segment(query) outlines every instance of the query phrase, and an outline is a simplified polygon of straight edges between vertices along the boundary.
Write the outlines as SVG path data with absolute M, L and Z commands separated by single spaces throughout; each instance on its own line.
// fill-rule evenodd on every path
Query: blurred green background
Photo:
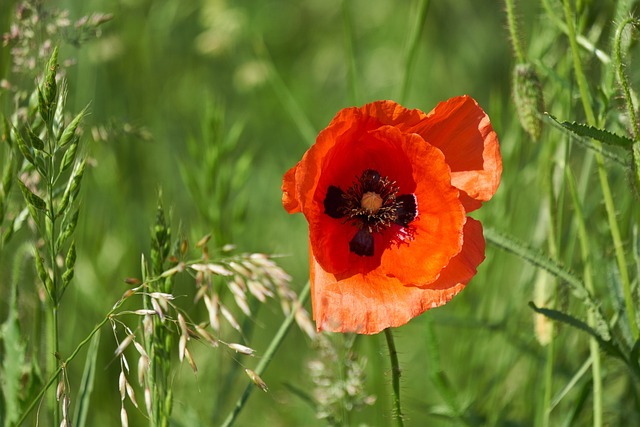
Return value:
M 420 41 L 406 99 L 399 100 L 405 69 L 407 39 L 416 17 L 416 2 L 375 0 L 239 1 L 87 0 L 46 2 L 47 7 L 69 10 L 72 21 L 96 11 L 113 14 L 113 19 L 102 26 L 102 36 L 77 47 L 61 41 L 60 62 L 73 58 L 76 62 L 65 70 L 69 84 L 69 111 L 77 112 L 90 103 L 90 114 L 85 121 L 84 150 L 92 160 L 83 182 L 81 219 L 76 234 L 78 253 L 76 277 L 63 302 L 62 350 L 69 353 L 128 287 L 122 279 L 139 276 L 141 253 L 149 253 L 149 235 L 160 190 L 175 231 L 193 242 L 213 230 L 216 244 L 234 243 L 241 251 L 283 254 L 278 261 L 293 277 L 293 287 L 299 291 L 308 278 L 307 228 L 303 215 L 288 216 L 281 205 L 281 175 L 298 161 L 309 145 L 301 124 L 307 120 L 315 133 L 327 125 L 338 109 L 380 99 L 395 99 L 408 107 L 429 111 L 440 101 L 463 93 L 473 96 L 490 116 L 501 143 L 504 160 L 503 182 L 495 198 L 473 215 L 487 226 L 508 232 L 546 251 L 547 206 L 544 201 L 545 173 L 539 159 L 546 149 L 543 143 L 534 144 L 519 127 L 510 95 L 512 57 L 502 0 L 432 1 Z M 429 363 L 434 359 L 424 335 L 426 316 L 433 320 L 441 366 L 470 425 L 531 426 L 539 404 L 546 349 L 536 341 L 533 312 L 526 305 L 534 296 L 534 281 L 546 279 L 520 260 L 488 245 L 487 258 L 466 290 L 444 307 L 429 312 L 396 331 L 402 374 L 402 394 L 407 426 L 458 425 L 431 380 Z M 306 363 L 318 353 L 304 334 L 293 329 L 264 376 L 270 393 L 255 392 L 236 425 L 300 426 L 327 425 L 287 384 L 311 394 L 313 387 Z M 196 379 L 187 365 L 177 368 L 173 377 L 175 425 L 215 425 L 227 414 L 247 382 L 244 374 L 225 380 L 235 363 L 228 355 L 202 346 L 193 350 L 200 369 Z M 549 103 L 571 94 L 572 86 L 560 80 L 567 77 L 566 40 L 541 14 L 540 4 L 526 1 L 519 5 L 524 40 L 531 41 L 530 54 L 547 66 L 545 94 Z M 354 349 L 368 360 L 364 391 L 377 397 L 376 403 L 350 415 L 351 425 L 391 425 L 390 377 L 387 353 L 382 336 L 358 337 Z M 119 425 L 118 368 L 112 357 L 115 344 L 104 330 L 91 413 L 95 425 Z M 561 328 L 555 372 L 557 389 L 565 385 L 588 354 L 586 337 Z M 249 344 L 261 354 L 283 319 L 275 303 L 260 310 Z M 602 46 L 607 50 L 614 7 L 587 1 L 584 26 L 599 25 Z M 605 406 L 612 426 L 622 419 L 616 401 L 625 390 L 623 369 L 614 361 Z M 612 182 L 618 208 L 625 213 L 633 203 L 623 172 L 613 169 Z M 6 292 L 11 249 L 31 236 L 25 229 L 4 250 L 0 262 L 1 292 Z M 560 403 L 551 417 L 559 424 L 581 395 L 577 386 Z M 2 32 L 6 32 L 16 2 L 1 0 Z M 587 207 L 596 211 L 594 229 L 606 227 L 597 196 Z M 205 154 L 225 147 L 223 158 L 213 169 Z M 9 52 L 3 47 L 1 65 L 5 78 L 11 78 Z M 26 282 L 20 299 L 27 311 L 34 287 Z M 129 408 L 130 425 L 145 425 L 142 413 Z M 71 366 L 72 387 L 80 380 L 82 360 Z M 293 118 L 286 104 L 290 93 L 303 120 Z M 356 87 L 349 83 L 350 44 L 353 50 Z M 105 140 L 92 139 L 91 128 L 107 130 Z M 564 102 L 562 114 L 575 120 L 577 115 Z M 2 97 L 3 109 L 11 111 L 10 96 Z M 258 361 L 246 358 L 240 360 L 250 368 Z M 588 424 L 589 410 L 579 420 Z M 586 150 L 579 148 L 576 157 L 583 158 Z

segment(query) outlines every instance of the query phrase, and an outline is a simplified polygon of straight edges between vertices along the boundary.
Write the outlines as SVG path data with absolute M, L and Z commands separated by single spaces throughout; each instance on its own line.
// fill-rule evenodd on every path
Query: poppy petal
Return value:
M 449 263 L 441 272 L 439 277 L 433 282 L 421 287 L 432 289 L 448 289 L 459 284 L 466 284 L 474 277 L 477 272 L 477 267 L 482 263 L 485 258 L 485 243 L 482 226 L 480 222 L 472 218 L 468 217 L 463 230 L 464 236 L 462 249 Z
M 435 280 L 442 270 L 461 249 L 463 228 L 466 218 L 465 211 L 458 198 L 458 190 L 452 186 L 448 167 L 441 151 L 427 143 L 418 134 L 406 134 L 401 146 L 411 161 L 413 177 L 416 183 L 415 196 L 417 203 L 418 217 L 409 226 L 410 238 L 406 244 L 402 243 L 385 250 L 382 256 L 382 264 L 386 275 L 396 277 L 404 284 L 416 284 L 429 283 Z
M 359 140 L 349 139 L 338 142 L 318 184 L 316 200 L 306 212 L 310 228 L 310 239 L 317 261 L 326 270 L 340 277 L 348 277 L 357 273 L 367 273 L 379 267 L 388 275 L 397 277 L 405 283 L 428 283 L 436 279 L 444 266 L 460 251 L 462 243 L 462 230 L 465 220 L 465 211 L 458 198 L 458 190 L 452 186 L 448 167 L 441 151 L 426 143 L 418 134 L 405 134 L 390 126 L 384 126 L 362 136 Z M 377 170 L 397 183 L 401 193 L 416 194 L 418 216 L 406 231 L 400 226 L 394 226 L 382 233 L 367 236 L 367 240 L 358 239 L 352 242 L 354 232 L 350 223 L 329 217 L 325 212 L 324 201 L 333 183 L 348 183 L 367 166 Z
M 282 189 L 282 201 L 283 205 L 287 212 L 291 214 L 300 212 L 300 205 L 298 201 L 296 190 L 296 173 L 298 166 L 298 164 L 285 173 L 283 180 Z
M 480 201 L 487 201 L 494 195 L 499 185 L 502 168 L 502 161 L 496 133 L 493 129 L 488 116 L 477 103 L 474 99 L 468 96 L 459 96 L 439 104 L 427 115 L 425 120 L 414 126 L 409 125 L 404 131 L 419 133 L 426 141 L 442 150 L 451 169 L 452 184 L 460 189 L 473 199 Z M 468 212 L 480 205 L 466 206 Z
M 482 202 L 490 199 L 498 188 L 502 167 L 502 162 L 497 137 L 486 114 L 473 98 L 466 95 L 452 98 L 439 104 L 428 115 L 417 109 L 409 110 L 392 101 L 380 101 L 368 104 L 361 108 L 364 115 L 369 117 L 369 121 L 381 125 L 392 125 L 405 132 L 418 133 L 429 143 L 437 147 L 443 152 L 451 170 L 452 184 L 464 192 L 461 196 L 461 201 L 468 213 L 480 207 Z
M 397 279 L 374 273 L 363 275 L 359 274 L 346 279 L 339 280 L 333 275 L 325 271 L 315 260 L 312 253 L 310 274 L 312 289 L 312 308 L 318 331 L 326 330 L 336 332 L 353 332 L 363 334 L 375 334 L 387 328 L 400 326 L 429 309 L 445 304 L 465 287 L 462 283 L 446 289 L 427 289 L 405 286 Z

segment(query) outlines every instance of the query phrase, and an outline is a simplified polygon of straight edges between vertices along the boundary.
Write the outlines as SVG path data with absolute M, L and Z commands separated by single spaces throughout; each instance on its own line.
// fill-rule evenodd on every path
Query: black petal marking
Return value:
M 417 202 L 414 194 L 405 194 L 396 197 L 397 218 L 395 222 L 403 227 L 407 227 L 411 221 L 413 221 L 416 217 L 418 212 L 417 209 Z
M 324 200 L 324 208 L 326 214 L 333 218 L 341 218 L 345 216 L 344 210 L 345 204 L 345 200 L 343 196 L 346 193 L 338 187 L 331 185 L 328 189 L 327 194 Z
M 366 230 L 360 229 L 355 235 L 349 243 L 350 251 L 360 256 L 373 256 L 374 252 L 374 239 L 372 234 Z

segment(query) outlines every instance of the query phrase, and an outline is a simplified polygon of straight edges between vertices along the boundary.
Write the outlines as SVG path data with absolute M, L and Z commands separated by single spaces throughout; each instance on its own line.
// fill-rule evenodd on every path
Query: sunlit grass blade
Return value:
M 584 376 L 588 371 L 591 366 L 592 362 L 591 358 L 588 358 L 565 385 L 554 397 L 551 401 L 549 409 L 550 411 L 554 409 L 560 402 L 577 384 Z
M 99 347 L 100 337 L 100 332 L 98 331 L 91 340 L 87 353 L 83 374 L 77 395 L 76 406 L 73 425 L 77 427 L 84 427 L 86 424 L 90 401 L 93 390 L 96 368 L 96 364 Z

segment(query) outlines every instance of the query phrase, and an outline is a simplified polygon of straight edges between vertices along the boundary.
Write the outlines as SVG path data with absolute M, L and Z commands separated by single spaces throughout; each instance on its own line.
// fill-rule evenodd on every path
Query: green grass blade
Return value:
M 20 400 L 23 377 L 23 370 L 25 363 L 25 356 L 26 346 L 21 334 L 18 316 L 17 296 L 20 271 L 27 249 L 23 246 L 15 259 L 8 304 L 9 308 L 6 320 L 0 327 L 0 336 L 3 348 L 2 363 L 0 370 L 1 386 L 4 409 L 4 426 L 15 426 L 20 415 Z
M 77 396 L 76 406 L 76 410 L 74 414 L 74 420 L 73 425 L 77 427 L 84 427 L 86 423 L 89 408 L 90 400 L 93 389 L 100 338 L 100 331 L 98 331 L 92 339 L 89 347 L 87 353 L 84 370 Z
M 418 9 L 415 18 L 415 23 L 409 36 L 405 58 L 404 76 L 403 77 L 399 101 L 401 103 L 405 102 L 409 90 L 411 79 L 411 74 L 417 53 L 419 43 L 426 19 L 427 13 L 429 8 L 430 0 L 419 0 Z

